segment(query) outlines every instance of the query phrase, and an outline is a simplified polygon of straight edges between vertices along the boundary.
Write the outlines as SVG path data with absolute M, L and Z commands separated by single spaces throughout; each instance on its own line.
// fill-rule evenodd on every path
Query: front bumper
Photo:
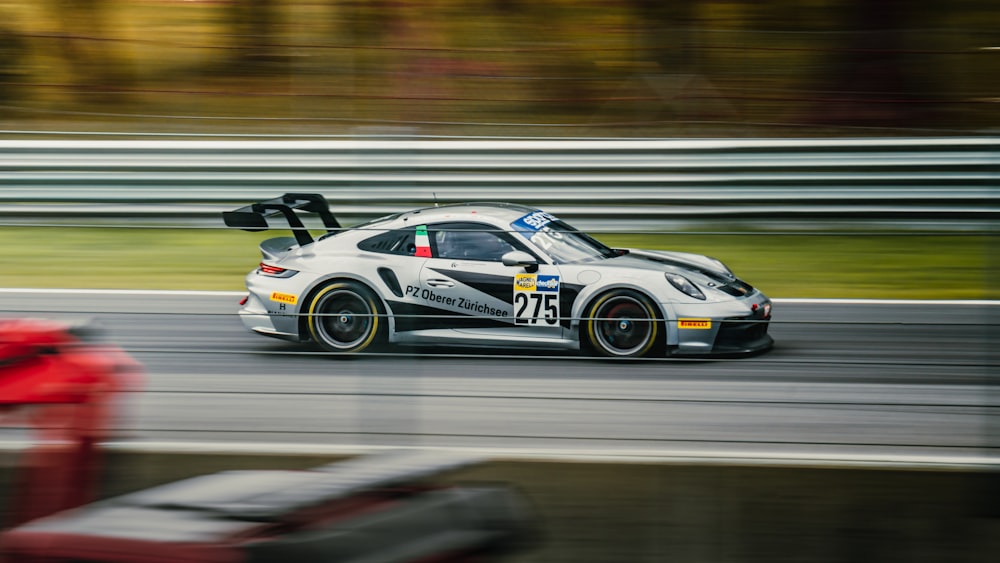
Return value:
M 672 354 L 697 356 L 716 355 L 740 355 L 756 353 L 772 348 L 774 343 L 768 332 L 771 315 L 771 301 L 761 294 L 757 293 L 744 300 L 724 304 L 707 304 L 703 306 L 687 307 L 679 310 L 671 328 L 676 336 L 669 347 Z
M 773 338 L 767 334 L 770 318 L 749 318 L 723 319 L 711 350 L 713 354 L 737 355 L 754 353 L 770 349 L 774 343 Z

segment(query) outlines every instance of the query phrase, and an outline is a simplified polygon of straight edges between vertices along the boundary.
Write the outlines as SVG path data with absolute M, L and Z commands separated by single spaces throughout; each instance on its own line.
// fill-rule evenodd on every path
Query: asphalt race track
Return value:
M 246 333 L 235 314 L 239 293 L 215 293 L 28 290 L 0 289 L 0 316 L 90 320 L 106 329 L 106 337 L 147 366 L 147 389 L 131 400 L 130 435 L 144 442 L 236 444 L 251 447 L 339 447 L 360 449 L 387 446 L 456 447 L 551 455 L 560 453 L 641 457 L 846 459 L 877 462 L 912 461 L 979 463 L 1000 457 L 1000 380 L 997 321 L 1000 303 L 807 301 L 777 300 L 771 332 L 778 344 L 770 353 L 742 359 L 617 361 L 583 358 L 563 353 L 549 356 L 487 351 L 394 349 L 383 355 L 326 356 L 308 348 Z

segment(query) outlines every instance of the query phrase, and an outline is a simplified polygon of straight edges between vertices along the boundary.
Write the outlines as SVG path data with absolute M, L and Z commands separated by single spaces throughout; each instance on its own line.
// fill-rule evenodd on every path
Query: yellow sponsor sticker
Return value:
M 516 274 L 514 282 L 515 291 L 535 291 L 537 282 L 537 274 Z
M 712 323 L 711 319 L 703 318 L 678 318 L 678 328 L 683 329 L 712 329 Z
M 273 301 L 289 304 L 293 304 L 293 305 L 297 303 L 297 296 L 278 292 L 272 292 L 269 298 Z

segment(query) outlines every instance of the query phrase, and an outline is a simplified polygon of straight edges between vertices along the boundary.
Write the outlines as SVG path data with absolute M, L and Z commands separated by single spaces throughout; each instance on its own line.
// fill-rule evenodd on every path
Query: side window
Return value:
M 357 243 L 359 249 L 365 251 L 387 254 L 410 256 L 416 255 L 416 235 L 414 227 L 405 229 L 392 230 L 381 233 Z
M 437 257 L 444 258 L 500 262 L 503 255 L 515 249 L 509 240 L 506 234 L 489 225 L 476 223 L 449 223 L 436 225 L 430 227 Z

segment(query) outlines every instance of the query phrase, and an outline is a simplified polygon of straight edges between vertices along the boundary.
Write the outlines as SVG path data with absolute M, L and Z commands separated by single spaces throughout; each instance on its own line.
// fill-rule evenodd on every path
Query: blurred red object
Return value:
M 0 533 L 0 560 L 11 563 L 96 561 L 138 563 L 182 562 L 213 563 L 311 561 L 438 563 L 484 563 L 527 548 L 536 535 L 534 518 L 526 502 L 515 489 L 499 484 L 456 486 L 433 483 L 431 477 L 482 461 L 466 454 L 404 450 L 354 458 L 307 470 L 241 470 L 200 476 L 96 502 L 99 464 L 97 443 L 114 432 L 115 401 L 123 392 L 139 390 L 140 366 L 117 347 L 97 344 L 81 328 L 40 321 L 0 321 L 0 407 L 12 415 L 26 414 L 39 439 L 26 458 L 17 497 L 14 525 Z
M 20 464 L 10 526 L 90 502 L 96 498 L 96 489 L 100 468 L 100 453 L 96 443 L 111 436 L 117 411 L 117 400 L 122 392 L 138 390 L 142 385 L 141 366 L 119 348 L 98 341 L 94 327 L 39 320 L 0 320 L 0 414 L 0 424 L 12 421 L 30 427 L 35 434 L 34 442 Z

